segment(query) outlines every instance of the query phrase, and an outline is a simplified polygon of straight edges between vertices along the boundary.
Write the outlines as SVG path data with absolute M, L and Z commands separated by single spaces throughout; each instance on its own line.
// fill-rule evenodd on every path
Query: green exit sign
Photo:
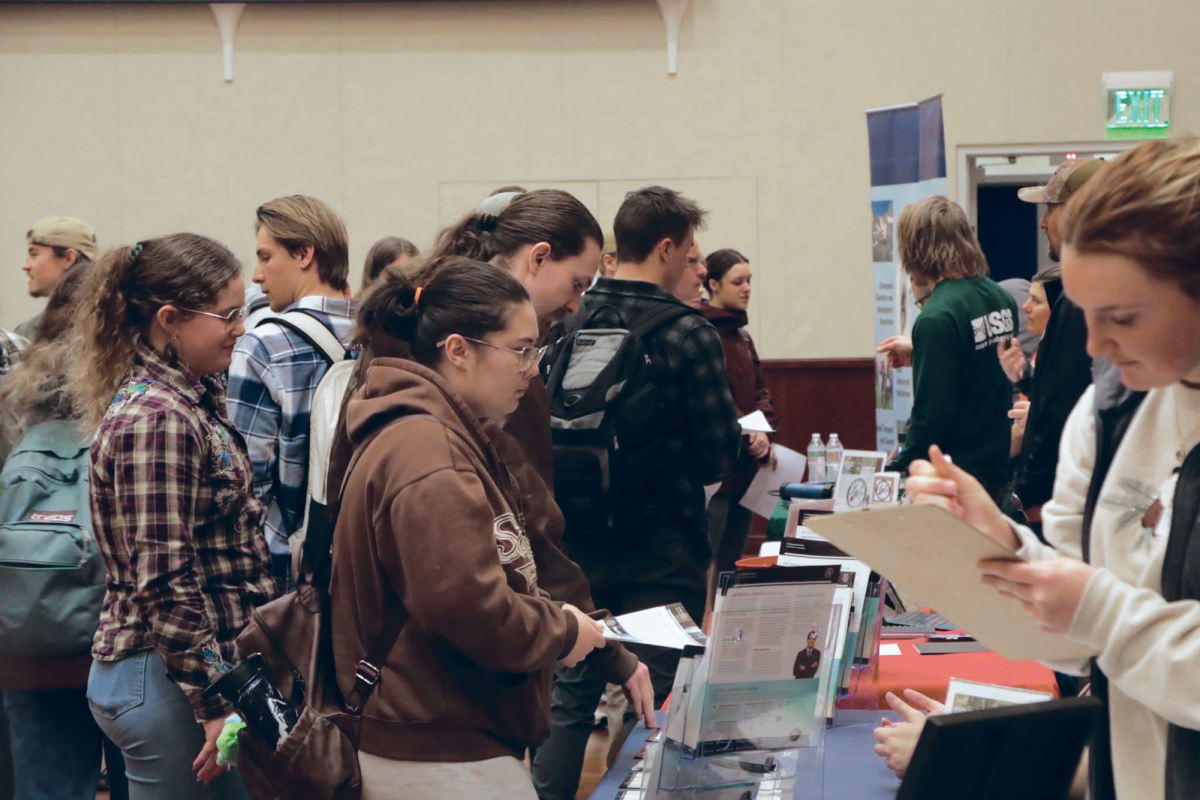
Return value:
M 1107 103 L 1106 139 L 1137 139 L 1168 138 L 1170 130 L 1171 73 L 1107 73 L 1104 80 Z

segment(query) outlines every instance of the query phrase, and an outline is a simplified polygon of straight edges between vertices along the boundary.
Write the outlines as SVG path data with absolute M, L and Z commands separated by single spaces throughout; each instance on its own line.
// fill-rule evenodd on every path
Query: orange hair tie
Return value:
M 414 296 L 413 305 L 415 309 L 418 306 L 420 297 L 424 287 L 417 287 Z

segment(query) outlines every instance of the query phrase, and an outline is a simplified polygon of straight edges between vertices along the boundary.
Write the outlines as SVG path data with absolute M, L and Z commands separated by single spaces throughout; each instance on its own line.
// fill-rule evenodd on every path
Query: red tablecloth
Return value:
M 992 652 L 934 655 L 919 655 L 913 645 L 925 639 L 884 639 L 883 644 L 899 644 L 901 655 L 878 655 L 878 670 L 870 669 L 861 671 L 853 696 L 839 701 L 839 706 L 847 708 L 887 708 L 885 694 L 890 691 L 899 696 L 905 688 L 911 688 L 939 701 L 944 701 L 950 677 L 1052 693 L 1058 698 L 1058 689 L 1054 674 L 1050 669 L 1034 662 L 1012 662 Z

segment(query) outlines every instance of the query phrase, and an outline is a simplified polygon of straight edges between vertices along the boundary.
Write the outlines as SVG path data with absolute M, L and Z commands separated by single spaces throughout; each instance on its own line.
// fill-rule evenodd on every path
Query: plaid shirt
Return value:
M 275 587 L 268 573 L 270 558 L 259 530 L 264 511 L 252 492 L 252 469 L 242 441 L 224 414 L 224 395 L 218 382 L 210 378 L 195 382 L 142 341 L 138 346 L 131 376 L 111 404 L 91 449 L 90 491 L 93 528 L 106 564 L 106 592 L 92 654 L 97 661 L 116 661 L 151 648 L 165 661 L 169 677 L 185 692 L 199 722 L 225 715 L 229 705 L 221 698 L 202 699 L 201 691 L 234 660 L 234 640 L 249 621 L 252 609 L 274 596 Z
M 228 409 L 231 420 L 247 441 L 255 475 L 255 493 L 268 508 L 265 531 L 272 554 L 289 554 L 288 537 L 302 525 L 307 499 L 307 476 L 311 403 L 317 386 L 329 367 L 324 355 L 291 329 L 266 321 L 242 337 L 235 348 L 229 372 Z M 352 301 L 313 296 L 303 298 L 286 310 L 310 311 L 343 342 L 348 342 L 352 331 L 355 306 Z
M 665 418 L 673 423 L 668 436 L 668 450 L 675 468 L 663 481 L 661 523 L 683 532 L 703 534 L 705 511 L 704 486 L 722 481 L 736 465 L 742 434 L 726 371 L 724 349 L 715 328 L 696 311 L 677 318 L 651 333 L 644 340 L 650 356 L 663 368 L 664 381 L 656 384 L 662 393 Z M 601 278 L 583 296 L 580 313 L 589 314 L 607 304 L 617 311 L 625 325 L 632 325 L 638 317 L 660 304 L 681 304 L 678 300 L 652 283 Z M 609 312 L 601 312 L 600 320 L 610 320 Z
M 29 343 L 25 338 L 17 334 L 4 329 L 0 329 L 0 376 L 7 375 L 19 361 L 22 352 Z

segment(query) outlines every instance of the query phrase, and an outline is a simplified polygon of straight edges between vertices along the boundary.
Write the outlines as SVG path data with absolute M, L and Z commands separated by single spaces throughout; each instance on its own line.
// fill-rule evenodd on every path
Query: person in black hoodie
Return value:
M 1041 535 L 1041 506 L 1052 496 L 1062 434 L 1067 418 L 1081 395 L 1092 382 L 1092 361 L 1086 352 L 1087 328 L 1083 312 L 1063 293 L 1059 261 L 1062 242 L 1060 227 L 1061 212 L 1067 201 L 1104 165 L 1102 161 L 1084 159 L 1065 162 L 1045 186 L 1022 189 L 1018 196 L 1025 202 L 1046 204 L 1046 208 L 1040 226 L 1046 231 L 1053 267 L 1035 276 L 1044 286 L 1052 311 L 1037 352 L 1037 368 L 1033 376 L 1028 417 L 1013 487 L 1031 527 Z M 1015 345 L 1010 342 L 1000 346 L 999 351 Z

